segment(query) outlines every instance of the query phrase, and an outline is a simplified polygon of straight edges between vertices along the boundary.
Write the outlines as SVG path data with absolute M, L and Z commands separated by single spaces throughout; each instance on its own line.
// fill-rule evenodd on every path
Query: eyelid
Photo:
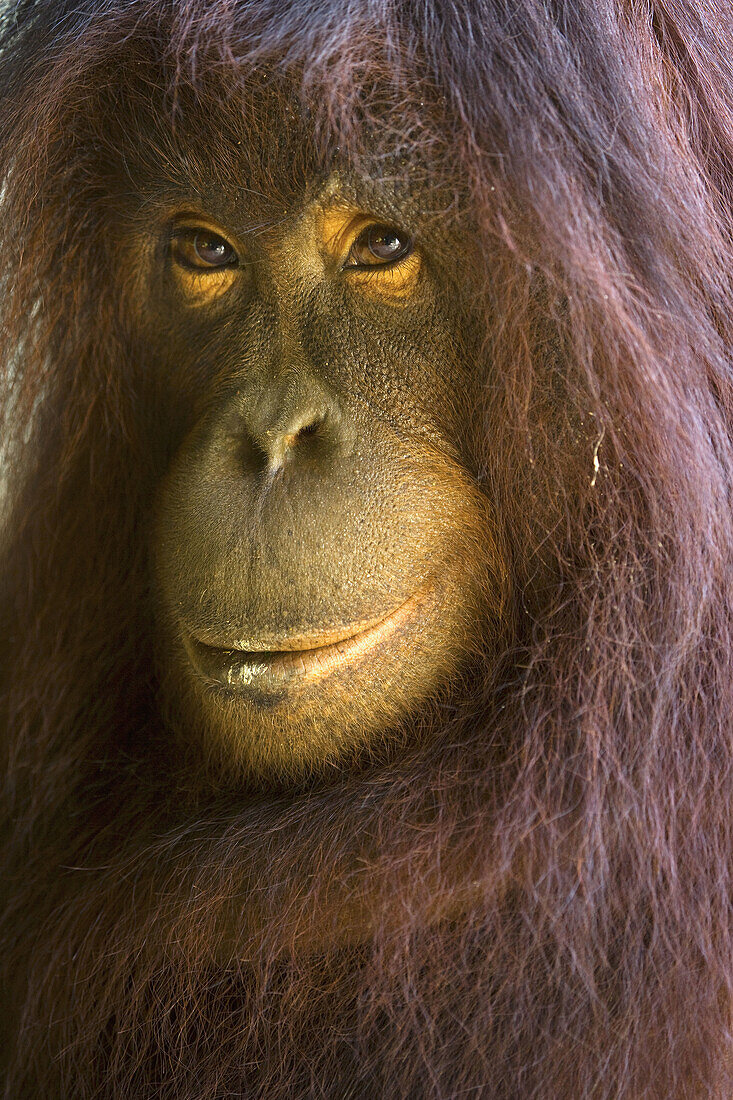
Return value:
M 353 245 L 365 228 L 375 223 L 375 220 L 364 214 L 360 213 L 352 216 L 340 224 L 335 230 L 331 230 L 325 224 L 322 231 L 326 247 L 334 258 L 340 255 L 342 262 L 346 261 Z M 327 212 L 326 218 L 333 218 L 336 222 L 340 220 L 338 208 Z

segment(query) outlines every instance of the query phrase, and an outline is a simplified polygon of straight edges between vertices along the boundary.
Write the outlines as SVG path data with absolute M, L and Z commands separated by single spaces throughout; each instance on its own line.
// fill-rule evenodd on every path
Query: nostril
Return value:
M 274 431 L 268 432 L 266 442 L 262 449 L 266 462 L 267 468 L 272 475 L 283 469 L 285 462 L 297 452 L 300 444 L 317 435 L 326 418 L 324 413 L 311 416 L 304 417 L 302 425 L 289 432 Z
M 319 414 L 313 418 L 310 422 L 298 429 L 292 436 L 293 444 L 296 444 L 303 439 L 313 435 L 320 429 L 325 420 L 325 415 Z
M 299 457 L 309 460 L 321 454 L 321 443 L 326 437 L 320 434 L 328 418 L 328 413 L 324 411 L 314 412 L 310 410 L 301 415 L 291 418 L 285 430 L 279 427 L 268 428 L 258 433 L 247 429 L 241 434 L 239 446 L 242 464 L 250 471 L 267 471 L 271 477 L 281 471 L 290 460 Z

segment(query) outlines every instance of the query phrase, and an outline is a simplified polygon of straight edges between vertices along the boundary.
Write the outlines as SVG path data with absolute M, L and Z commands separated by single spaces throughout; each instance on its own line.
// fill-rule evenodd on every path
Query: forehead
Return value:
M 371 123 L 347 155 L 335 139 L 318 127 L 285 78 L 267 78 L 233 89 L 217 81 L 177 90 L 174 110 L 162 89 L 147 96 L 144 111 L 139 108 L 139 97 L 130 91 L 132 109 L 126 113 L 117 99 L 112 121 L 119 134 L 119 174 L 148 200 L 199 205 L 214 216 L 257 231 L 277 226 L 315 202 L 341 203 L 365 210 L 387 221 L 406 221 L 418 226 L 456 208 L 454 183 L 445 188 L 419 148 L 406 149 L 394 141 L 399 128 L 393 116 L 383 127 Z

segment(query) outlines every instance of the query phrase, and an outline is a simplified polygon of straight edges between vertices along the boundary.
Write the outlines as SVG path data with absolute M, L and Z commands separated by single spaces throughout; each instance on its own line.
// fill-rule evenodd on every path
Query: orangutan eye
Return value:
M 207 229 L 180 228 L 176 231 L 172 239 L 171 246 L 173 258 L 181 265 L 201 271 L 214 270 L 236 266 L 239 258 L 232 246 L 221 236 Z
M 359 268 L 381 266 L 397 262 L 405 258 L 411 253 L 413 246 L 412 238 L 402 230 L 383 224 L 372 224 L 362 231 L 352 245 L 345 266 Z

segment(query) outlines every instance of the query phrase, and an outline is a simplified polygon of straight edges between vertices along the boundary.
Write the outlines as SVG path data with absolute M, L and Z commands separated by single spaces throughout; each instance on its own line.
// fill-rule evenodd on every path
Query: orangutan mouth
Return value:
M 272 642 L 269 648 L 246 647 L 240 643 L 230 646 L 213 646 L 188 633 L 184 640 L 185 647 L 192 664 L 201 677 L 213 684 L 231 689 L 262 689 L 283 688 L 289 683 L 320 678 L 358 660 L 383 643 L 409 621 L 422 599 L 422 593 L 413 595 L 386 617 L 326 631 L 289 637 Z

